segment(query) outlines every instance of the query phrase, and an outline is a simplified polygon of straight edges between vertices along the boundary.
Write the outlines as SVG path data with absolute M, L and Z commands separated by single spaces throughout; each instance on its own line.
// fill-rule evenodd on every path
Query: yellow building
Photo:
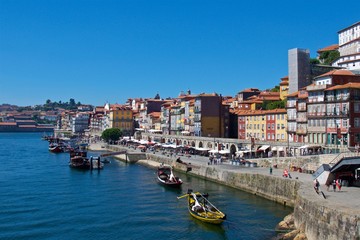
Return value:
M 237 112 L 238 118 L 238 133 L 239 139 L 253 139 L 260 141 L 272 141 L 287 142 L 287 131 L 286 133 L 287 125 L 287 114 L 286 109 L 275 109 L 273 110 L 255 110 L 239 111 Z
M 110 106 L 109 121 L 110 128 L 118 128 L 122 131 L 124 135 L 132 135 L 133 133 L 133 112 L 131 107 L 126 105 L 115 104 Z
M 288 94 L 289 84 L 289 80 L 288 76 L 281 78 L 280 87 L 280 99 L 283 100 L 285 99 Z

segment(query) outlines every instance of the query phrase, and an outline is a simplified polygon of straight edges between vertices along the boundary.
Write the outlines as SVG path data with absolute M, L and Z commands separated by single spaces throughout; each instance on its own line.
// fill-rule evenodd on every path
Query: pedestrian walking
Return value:
M 334 193 L 335 191 L 336 193 L 336 180 L 334 179 L 332 183 Z
M 336 182 L 336 186 L 337 186 L 339 191 L 341 191 L 342 183 L 341 184 L 341 179 L 337 179 Z

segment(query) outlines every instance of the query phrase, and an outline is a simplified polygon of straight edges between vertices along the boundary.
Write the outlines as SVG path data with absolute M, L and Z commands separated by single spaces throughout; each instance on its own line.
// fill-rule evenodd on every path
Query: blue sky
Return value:
M 190 89 L 192 93 L 217 93 L 229 96 L 234 96 L 243 89 L 253 87 L 263 90 L 279 84 L 280 78 L 288 75 L 288 50 L 294 48 L 310 48 L 311 57 L 316 57 L 316 50 L 338 42 L 338 31 L 360 20 L 360 1 L 352 1 L 350 5 L 331 0 L 255 1 L 223 0 L 41 0 L 0 0 L 0 104 L 7 103 L 23 106 L 41 104 L 48 100 L 65 102 L 72 98 L 85 104 L 102 105 L 106 102 L 123 104 L 129 98 L 150 98 L 159 93 L 162 98 L 177 97 L 180 92 Z

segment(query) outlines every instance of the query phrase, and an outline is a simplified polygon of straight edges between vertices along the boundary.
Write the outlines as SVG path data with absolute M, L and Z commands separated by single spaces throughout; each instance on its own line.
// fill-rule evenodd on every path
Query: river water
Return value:
M 113 159 L 100 171 L 79 171 L 68 166 L 69 155 L 67 153 L 53 154 L 48 151 L 48 143 L 41 140 L 41 133 L 0 133 L 0 239 L 4 240 L 11 239 L 85 239 L 89 240 L 114 239 L 269 239 L 276 235 L 274 228 L 279 221 L 293 210 L 289 208 L 247 193 L 238 190 L 184 174 L 177 174 L 184 182 L 182 189 L 178 190 L 169 189 L 157 184 L 155 170 L 136 164 L 128 164 Z M 178 200 L 177 197 L 186 192 L 188 188 L 202 192 L 209 193 L 209 200 L 221 210 L 227 214 L 227 220 L 220 226 L 203 223 L 191 217 L 187 211 L 186 198 Z M 87 155 L 98 156 L 98 152 L 92 152 Z

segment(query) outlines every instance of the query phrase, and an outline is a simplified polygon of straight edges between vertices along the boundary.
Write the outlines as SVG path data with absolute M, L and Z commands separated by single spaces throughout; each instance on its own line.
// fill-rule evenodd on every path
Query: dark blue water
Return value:
M 274 228 L 279 221 L 292 210 L 247 193 L 194 177 L 183 174 L 178 174 L 185 182 L 181 190 L 168 189 L 156 183 L 154 170 L 136 164 L 128 165 L 122 162 L 114 160 L 100 171 L 79 171 L 68 166 L 68 153 L 55 154 L 48 152 L 48 143 L 41 140 L 41 134 L 33 133 L 0 133 L 0 239 L 86 239 L 90 240 L 113 239 L 269 239 L 275 235 Z M 187 211 L 186 199 L 176 199 L 189 188 L 198 191 L 209 193 L 211 202 L 228 215 L 228 220 L 220 226 L 203 223 L 191 217 Z M 90 153 L 95 156 L 99 153 Z

